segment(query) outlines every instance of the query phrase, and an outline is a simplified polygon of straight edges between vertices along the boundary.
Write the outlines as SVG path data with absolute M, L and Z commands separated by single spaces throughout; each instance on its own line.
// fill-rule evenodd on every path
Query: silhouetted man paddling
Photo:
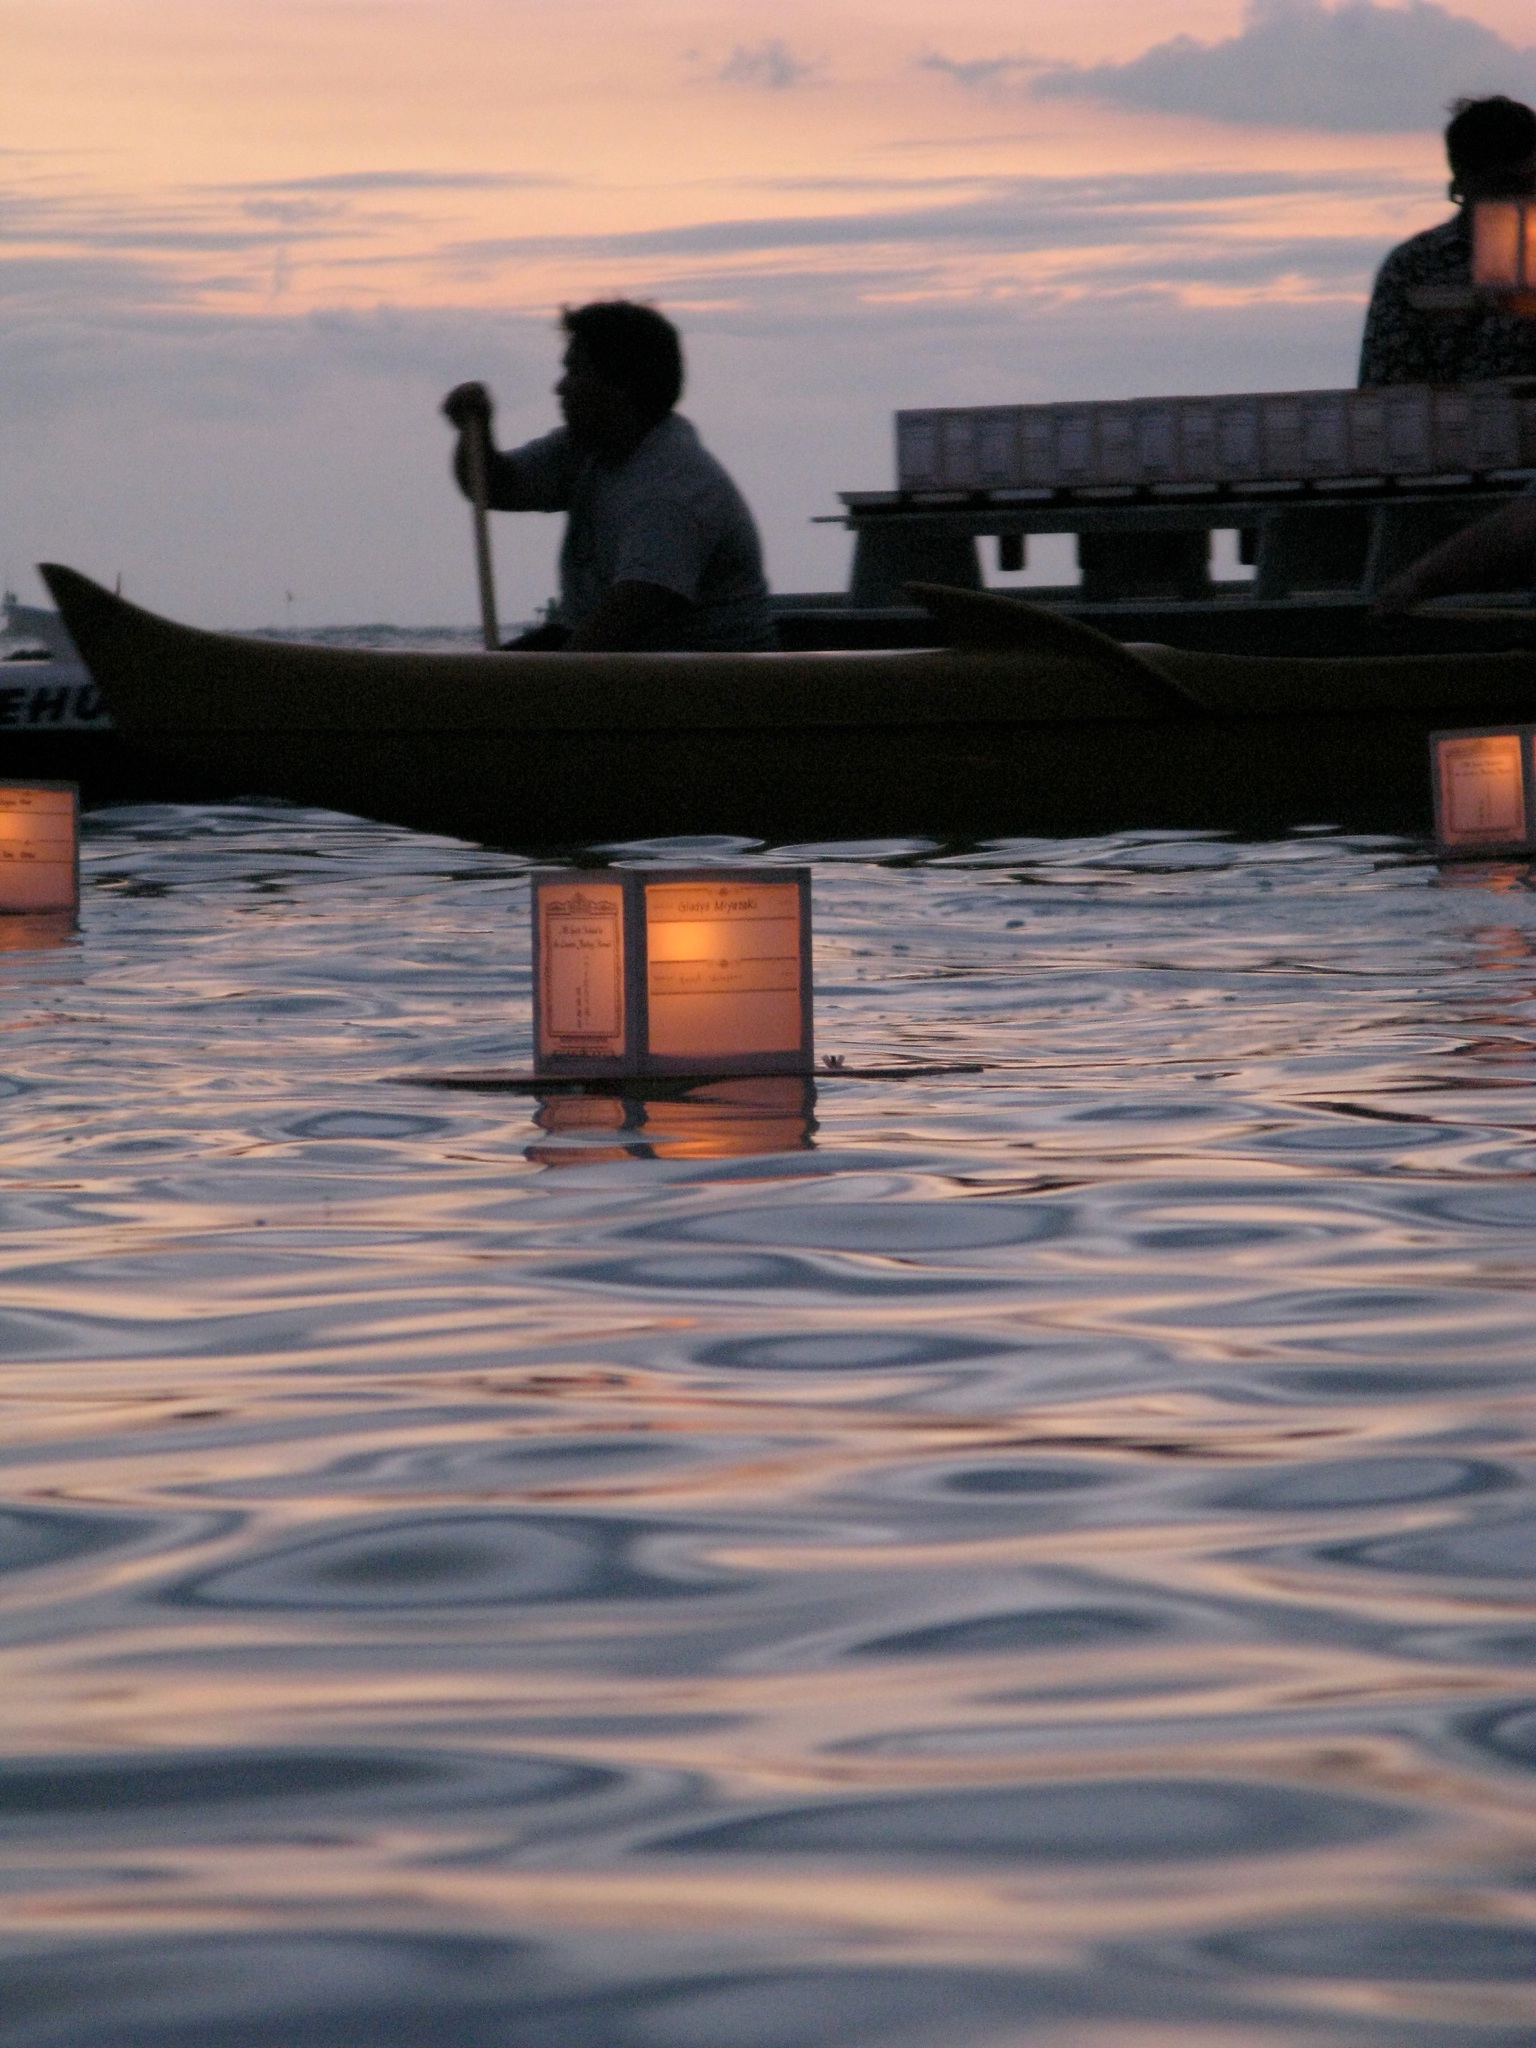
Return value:
M 453 465 L 461 491 L 472 492 L 466 447 L 471 434 L 484 437 L 489 506 L 497 510 L 566 511 L 569 520 L 560 558 L 560 598 L 554 622 L 512 645 L 585 651 L 758 651 L 776 646 L 757 529 L 746 503 L 723 467 L 704 449 L 692 425 L 673 410 L 684 385 L 682 351 L 675 327 L 651 307 L 615 300 L 566 311 L 564 373 L 556 387 L 565 426 L 509 452 L 498 452 L 491 437 L 492 400 L 484 384 L 465 382 L 449 393 L 441 408 L 460 432 Z

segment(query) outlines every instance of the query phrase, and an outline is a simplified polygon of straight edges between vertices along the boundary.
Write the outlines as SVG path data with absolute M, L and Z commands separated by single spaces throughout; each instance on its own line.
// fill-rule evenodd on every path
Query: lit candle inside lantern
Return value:
M 808 870 L 703 869 L 560 871 L 534 877 L 535 1072 L 555 1076 L 726 1075 L 809 1072 L 813 1065 Z
M 1521 730 L 1432 735 L 1437 840 L 1447 849 L 1490 850 L 1522 848 L 1528 842 L 1530 809 L 1525 778 L 1526 736 Z
M 650 1054 L 682 1062 L 735 1054 L 796 1053 L 802 1039 L 799 889 L 792 883 L 706 883 L 648 882 L 645 887 L 648 1037 Z
M 63 913 L 74 917 L 78 910 L 78 792 L 73 784 L 0 784 L 0 913 Z

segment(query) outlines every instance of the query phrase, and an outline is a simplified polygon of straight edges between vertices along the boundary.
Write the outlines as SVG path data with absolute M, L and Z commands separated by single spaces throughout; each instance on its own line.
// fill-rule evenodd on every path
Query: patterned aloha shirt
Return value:
M 1464 209 L 1450 220 L 1409 239 L 1390 252 L 1378 272 L 1365 324 L 1358 381 L 1361 387 L 1409 383 L 1453 384 L 1536 374 L 1536 321 L 1492 308 L 1448 312 L 1414 307 L 1408 297 L 1415 287 L 1469 287 L 1471 274 L 1471 222 Z

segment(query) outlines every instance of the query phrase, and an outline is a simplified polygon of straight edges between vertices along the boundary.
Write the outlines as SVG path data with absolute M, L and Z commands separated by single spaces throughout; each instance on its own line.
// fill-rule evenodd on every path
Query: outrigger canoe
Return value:
M 146 793 L 179 800 L 273 797 L 528 850 L 678 834 L 727 833 L 783 840 L 1081 834 L 1133 828 L 1206 828 L 1265 835 L 1304 823 L 1419 835 L 1432 826 L 1426 738 L 1432 729 L 1536 719 L 1536 653 L 1281 660 L 1126 645 L 1008 597 L 922 589 L 943 646 L 905 651 L 728 655 L 381 652 L 305 645 L 195 630 L 144 611 L 64 566 L 41 570 Z

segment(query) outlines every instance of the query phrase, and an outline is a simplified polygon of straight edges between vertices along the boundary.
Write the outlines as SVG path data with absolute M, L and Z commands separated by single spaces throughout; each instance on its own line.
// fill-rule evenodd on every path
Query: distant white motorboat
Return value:
M 61 616 L 55 611 L 42 607 L 22 604 L 12 592 L 6 591 L 0 601 L 0 635 L 7 644 L 7 654 L 14 648 L 43 650 L 51 658 L 64 659 L 78 663 L 80 658 Z
M 0 600 L 0 731 L 21 729 L 74 731 L 110 729 L 113 723 L 101 706 L 100 694 L 57 611 L 23 604 L 8 590 Z

